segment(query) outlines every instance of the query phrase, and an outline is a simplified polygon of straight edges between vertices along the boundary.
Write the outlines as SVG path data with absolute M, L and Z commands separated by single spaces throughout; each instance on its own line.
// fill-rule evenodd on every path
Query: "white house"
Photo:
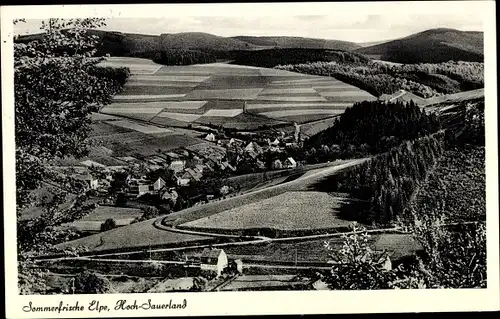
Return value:
M 176 181 L 178 186 L 185 186 L 189 184 L 190 183 L 190 179 L 188 179 L 180 177 L 176 177 Z
M 201 266 L 200 264 L 201 270 L 216 272 L 218 278 L 222 273 L 222 272 L 228 265 L 228 259 L 226 253 L 221 249 L 204 249 L 200 257 Z
M 154 182 L 153 187 L 155 191 L 157 191 L 163 188 L 166 184 L 166 183 L 163 178 L 160 177 Z
M 295 168 L 297 165 L 296 161 L 291 157 L 288 157 L 286 161 L 285 162 L 285 167 L 290 168 Z
M 213 142 L 216 140 L 215 135 L 213 133 L 209 133 L 205 138 L 205 140 Z

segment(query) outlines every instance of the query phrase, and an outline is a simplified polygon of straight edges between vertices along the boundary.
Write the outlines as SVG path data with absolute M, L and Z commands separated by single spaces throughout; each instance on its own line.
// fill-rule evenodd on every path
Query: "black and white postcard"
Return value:
M 2 53 L 2 122 L 6 304 L 8 318 L 49 318 L 418 312 L 499 310 L 498 187 L 495 2 L 491 1 L 426 1 L 422 2 L 369 2 L 17 6 L 1 7 Z

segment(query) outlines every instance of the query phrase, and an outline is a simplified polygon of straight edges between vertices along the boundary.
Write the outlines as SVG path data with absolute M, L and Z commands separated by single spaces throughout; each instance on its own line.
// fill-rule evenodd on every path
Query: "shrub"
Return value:
M 114 219 L 108 218 L 110 219 L 104 220 L 106 221 L 102 223 L 100 228 L 101 232 L 107 231 L 113 229 L 117 227 L 116 222 L 115 223 Z
M 111 284 L 109 280 L 93 272 L 89 271 L 85 271 L 73 277 L 75 278 L 73 283 L 74 287 L 70 287 L 70 291 L 74 291 L 74 293 L 81 294 L 103 294 L 111 292 L 112 288 Z

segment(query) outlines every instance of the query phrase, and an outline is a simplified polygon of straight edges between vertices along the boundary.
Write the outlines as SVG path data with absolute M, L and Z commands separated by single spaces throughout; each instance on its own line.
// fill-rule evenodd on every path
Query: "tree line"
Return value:
M 436 114 L 428 114 L 414 103 L 375 101 L 364 101 L 356 103 L 351 107 L 347 108 L 344 113 L 337 118 L 331 127 L 309 138 L 304 143 L 305 152 L 303 152 L 305 159 L 310 163 L 324 162 L 342 158 L 364 157 L 370 154 L 376 154 L 385 152 L 407 140 L 412 140 L 435 132 L 440 129 L 440 122 Z

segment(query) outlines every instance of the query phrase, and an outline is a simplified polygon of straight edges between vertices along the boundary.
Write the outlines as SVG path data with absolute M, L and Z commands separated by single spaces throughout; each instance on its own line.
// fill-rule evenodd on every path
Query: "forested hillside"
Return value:
M 401 63 L 438 63 L 452 60 L 457 61 L 469 61 L 480 62 L 484 61 L 483 42 L 483 32 L 468 32 L 451 29 L 441 28 L 439 29 L 433 29 L 414 34 L 404 38 L 395 40 L 372 46 L 358 49 L 355 52 L 367 55 L 376 59 Z
M 370 60 L 362 55 L 350 52 L 338 50 L 310 49 L 297 48 L 289 49 L 276 48 L 254 51 L 240 51 L 235 54 L 233 63 L 236 64 L 263 67 L 274 67 L 278 65 L 291 64 L 306 63 L 318 61 L 350 63 L 366 63 Z
M 370 102 L 366 101 L 355 104 L 344 112 L 335 122 L 333 126 L 309 138 L 304 145 L 306 159 L 312 163 L 342 158 L 359 157 L 385 152 L 407 140 L 412 140 L 436 132 L 440 129 L 440 123 L 436 115 L 426 113 L 412 102 L 408 103 L 397 102 L 393 103 L 388 103 L 381 101 Z
M 295 72 L 318 75 L 332 76 L 340 80 L 363 89 L 376 96 L 384 94 L 392 94 L 400 90 L 409 91 L 421 97 L 427 98 L 439 94 L 450 94 L 484 87 L 484 64 L 477 62 L 447 62 L 436 64 L 412 64 L 408 65 L 388 64 L 381 62 L 369 61 L 360 59 L 359 62 L 317 62 L 297 64 L 279 65 L 275 68 Z
M 287 36 L 237 36 L 232 38 L 256 45 L 283 48 L 299 48 L 322 49 L 340 50 L 351 51 L 360 48 L 361 46 L 353 42 L 334 40 Z

